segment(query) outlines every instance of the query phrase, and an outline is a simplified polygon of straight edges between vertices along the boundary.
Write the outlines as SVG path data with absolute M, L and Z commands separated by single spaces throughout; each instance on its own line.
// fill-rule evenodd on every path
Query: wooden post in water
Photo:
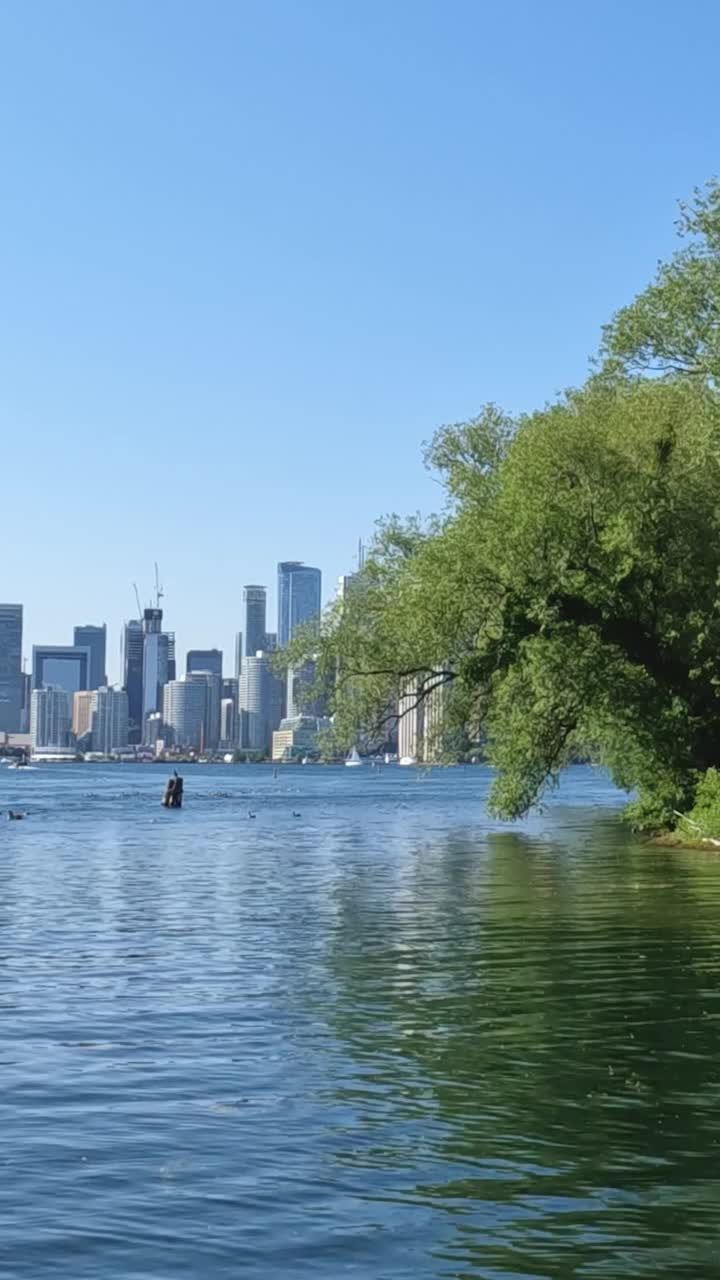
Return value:
M 183 779 L 176 772 L 168 779 L 163 797 L 161 802 L 164 807 L 175 808 L 181 808 L 183 799 Z

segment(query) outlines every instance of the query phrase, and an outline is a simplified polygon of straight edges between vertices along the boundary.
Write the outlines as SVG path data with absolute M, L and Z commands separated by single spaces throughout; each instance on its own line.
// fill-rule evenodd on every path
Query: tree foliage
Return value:
M 468 423 L 441 428 L 425 453 L 448 493 L 445 512 L 429 523 L 392 517 L 381 523 L 357 589 L 327 612 L 318 636 L 298 638 L 289 658 L 297 661 L 312 643 L 320 682 L 330 698 L 337 744 L 346 747 L 362 732 L 378 732 L 411 680 L 422 697 L 439 684 L 446 686 L 448 723 L 481 738 L 498 772 L 491 803 L 502 817 L 523 814 L 577 753 L 588 753 L 608 767 L 620 785 L 639 791 L 633 814 L 640 826 L 671 824 L 674 812 L 690 806 L 701 774 L 720 763 L 720 410 L 715 380 L 720 367 L 720 195 L 711 186 L 683 216 L 692 240 L 632 305 L 618 313 L 604 334 L 605 367 L 584 386 L 537 412 L 513 420 L 492 405 Z

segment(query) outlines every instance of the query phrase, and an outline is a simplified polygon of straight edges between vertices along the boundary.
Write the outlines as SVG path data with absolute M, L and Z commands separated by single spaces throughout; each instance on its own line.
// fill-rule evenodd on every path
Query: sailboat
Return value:
M 361 766 L 363 762 L 359 754 L 356 746 L 355 745 L 345 762 L 346 767 L 357 767 Z

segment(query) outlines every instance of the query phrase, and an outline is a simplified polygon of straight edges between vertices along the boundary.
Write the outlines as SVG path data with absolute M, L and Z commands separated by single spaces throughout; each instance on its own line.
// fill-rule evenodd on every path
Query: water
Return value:
M 0 824 L 0 1269 L 4 1277 L 130 1280 L 302 1277 L 428 1278 L 717 1277 L 720 1191 L 720 863 L 715 856 L 642 849 L 617 822 L 619 798 L 598 771 L 573 769 L 545 814 L 511 829 L 488 821 L 482 801 L 488 777 L 479 769 L 440 771 L 420 781 L 414 770 L 292 769 L 202 767 L 185 769 L 187 806 L 180 814 L 159 809 L 165 770 L 149 767 L 60 767 L 23 774 L 0 769 L 0 808 L 27 807 L 27 822 Z

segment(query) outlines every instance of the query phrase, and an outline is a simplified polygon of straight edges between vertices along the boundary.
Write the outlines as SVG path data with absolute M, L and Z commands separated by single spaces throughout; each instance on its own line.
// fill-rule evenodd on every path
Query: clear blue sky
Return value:
M 167 625 L 177 630 L 179 647 L 233 644 L 244 582 L 274 582 L 277 559 L 300 558 L 323 568 L 327 596 L 337 574 L 352 568 L 356 541 L 382 512 L 432 509 L 441 494 L 421 468 L 421 444 L 440 423 L 470 416 L 490 398 L 511 409 L 529 408 L 583 377 L 603 320 L 642 286 L 674 244 L 675 201 L 720 168 L 717 74 L 720 8 L 702 0 L 617 3 L 384 0 L 254 0 L 101 0 L 0 2 L 0 393 L 2 548 L 0 598 L 26 603 L 26 643 L 69 641 L 74 622 L 107 621 L 114 659 L 121 620 L 134 612 L 132 581 L 148 596 L 155 558 L 165 579 Z

